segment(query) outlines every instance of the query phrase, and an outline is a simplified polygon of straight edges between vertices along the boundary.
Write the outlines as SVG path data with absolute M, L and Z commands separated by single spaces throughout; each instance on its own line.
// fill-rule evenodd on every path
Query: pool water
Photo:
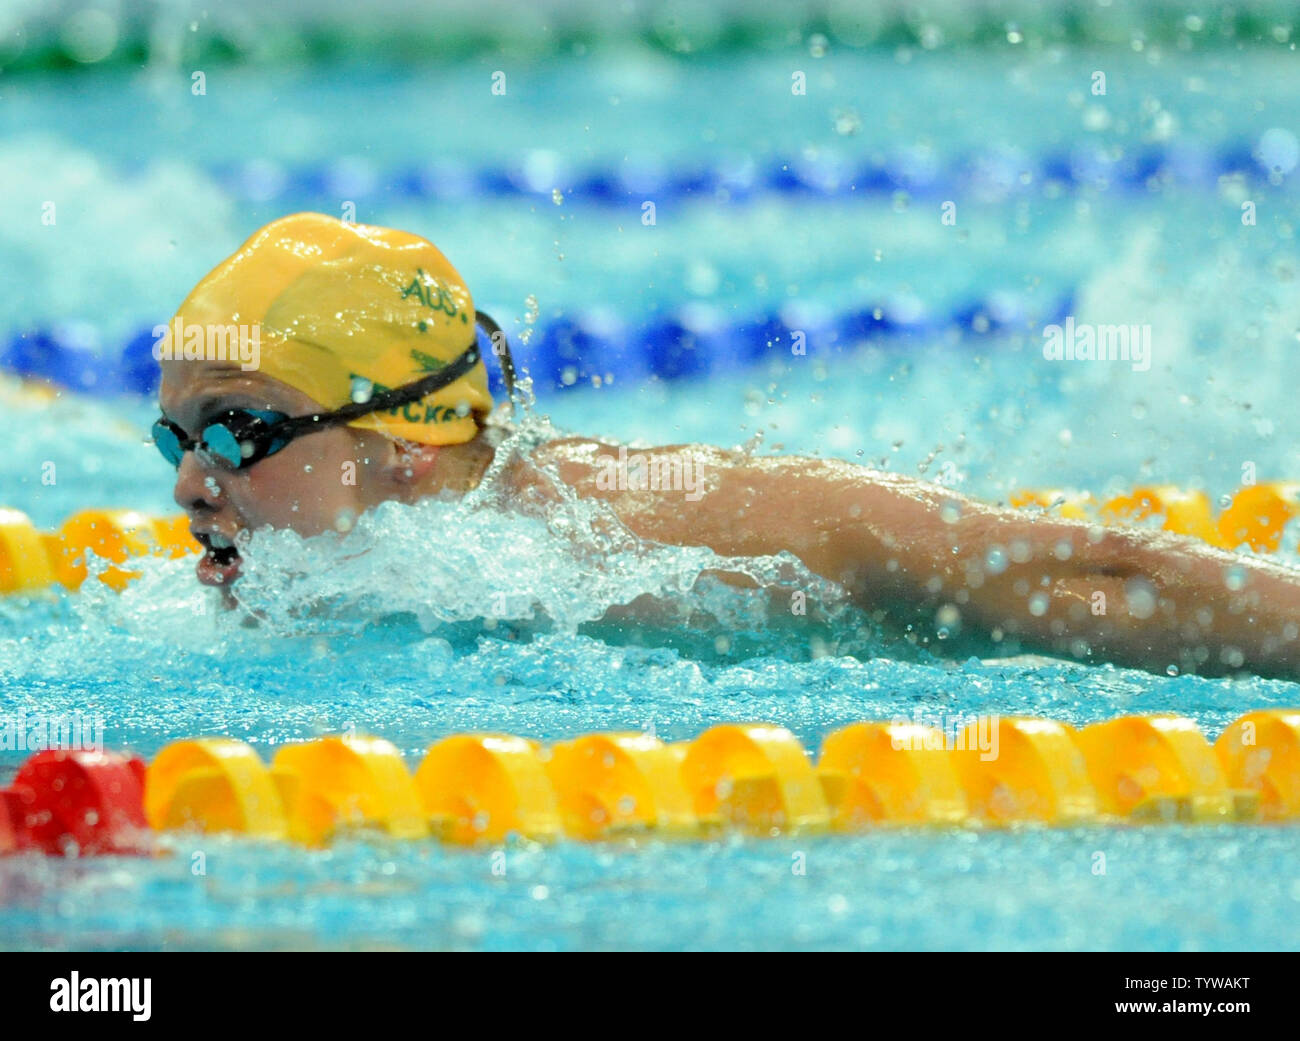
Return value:
M 940 319 L 1000 291 L 1023 301 L 1027 321 L 987 334 L 946 319 L 913 336 L 824 345 L 681 382 L 623 380 L 559 390 L 541 380 L 531 425 L 650 443 L 705 441 L 765 453 L 821 454 L 933 477 L 992 502 L 1023 486 L 1077 486 L 1101 494 L 1164 481 L 1230 494 L 1249 462 L 1263 479 L 1300 476 L 1299 423 L 1284 374 L 1299 345 L 1293 181 L 1262 175 L 1137 188 L 1074 183 L 1059 191 L 997 177 L 961 181 L 956 227 L 937 219 L 948 190 L 826 198 L 758 191 L 748 200 L 668 199 L 651 228 L 629 207 L 498 194 L 451 202 L 403 195 L 384 174 L 417 157 L 490 168 L 548 149 L 576 166 L 717 163 L 739 153 L 820 160 L 923 149 L 942 171 L 971 170 L 972 157 L 1018 154 L 1034 160 L 1085 146 L 1120 157 L 1156 145 L 1219 155 L 1300 123 L 1300 83 L 1289 51 L 1038 51 L 990 63 L 985 55 L 797 52 L 679 62 L 633 50 L 521 71 L 505 100 L 489 94 L 490 62 L 432 72 L 227 70 L 201 99 L 116 70 L 0 83 L 0 196 L 16 215 L 62 199 L 55 228 L 28 219 L 0 221 L 0 326 L 13 330 L 77 322 L 91 347 L 109 357 L 137 330 L 166 319 L 192 283 L 260 224 L 294 208 L 337 211 L 342 201 L 303 183 L 260 203 L 232 186 L 226 166 L 254 155 L 289 171 L 323 156 L 352 156 L 377 174 L 356 201 L 358 219 L 414 229 L 434 239 L 518 341 L 535 298 L 539 320 L 612 311 L 632 334 L 658 313 L 703 303 L 731 322 L 794 303 L 836 312 L 909 297 Z M 764 602 L 703 580 L 708 552 L 597 541 L 590 509 L 568 503 L 544 518 L 497 511 L 491 485 L 471 501 L 379 510 L 345 540 L 306 544 L 290 534 L 257 537 L 240 594 L 264 619 L 250 627 L 195 584 L 186 561 L 145 563 L 143 577 L 120 596 L 90 583 L 81 594 L 0 602 L 0 713 L 102 714 L 106 745 L 148 756 L 179 737 L 221 733 L 252 742 L 267 759 L 284 742 L 355 729 L 392 739 L 413 767 L 430 743 L 453 732 L 492 730 L 550 741 L 601 730 L 645 730 L 679 741 L 722 721 L 767 721 L 787 726 L 810 748 L 848 722 L 901 717 L 935 723 L 985 712 L 1038 715 L 1083 724 L 1135 712 L 1178 711 L 1214 736 L 1244 710 L 1300 704 L 1290 682 L 1169 676 L 1040 660 L 942 662 L 885 633 L 786 559 L 744 563 L 779 589 L 813 588 L 809 618 L 775 626 Z M 846 836 L 508 845 L 503 876 L 493 872 L 492 851 L 348 839 L 325 851 L 174 834 L 159 859 L 0 859 L 0 944 L 7 947 L 688 948 L 1294 949 L 1300 920 L 1300 827 L 1151 828 L 876 833 Z M 174 512 L 167 470 L 143 439 L 155 412 L 147 400 L 63 393 L 48 401 L 0 386 L 0 500 L 48 528 L 87 505 Z M 1078 321 L 1151 324 L 1151 369 L 1046 362 L 1039 321 L 1065 297 Z M 682 606 L 674 621 L 642 628 L 599 625 L 604 609 L 647 594 Z M 790 97 L 791 61 L 808 66 L 810 96 Z M 1113 86 L 1105 99 L 1088 95 L 1089 75 L 1100 66 Z M 1242 225 L 1242 202 L 1256 202 L 1258 223 Z M 0 779 L 23 757 L 0 751 Z

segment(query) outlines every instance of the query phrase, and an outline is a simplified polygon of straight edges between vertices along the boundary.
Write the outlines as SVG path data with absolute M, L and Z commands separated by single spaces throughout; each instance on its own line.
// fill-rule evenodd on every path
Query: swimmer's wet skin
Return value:
M 843 585 L 861 606 L 895 627 L 909 627 L 935 650 L 963 653 L 975 643 L 1158 670 L 1300 677 L 1300 572 L 1161 532 L 1102 528 L 1081 522 L 1035 517 L 973 501 L 944 488 L 830 459 L 756 458 L 696 444 L 625 453 L 628 465 L 690 467 L 702 478 L 692 496 L 610 484 L 603 464 L 621 449 L 587 439 L 565 439 L 511 462 L 505 478 L 514 491 L 547 497 L 553 474 L 583 497 L 604 500 L 636 536 L 666 544 L 705 546 L 724 556 L 757 556 L 789 551 L 814 572 Z M 410 502 L 440 492 L 475 488 L 492 459 L 500 431 L 483 423 L 492 406 L 481 358 L 428 395 L 396 407 L 364 408 L 462 361 L 474 338 L 476 312 L 464 282 L 433 244 L 405 232 L 345 223 L 319 214 L 297 214 L 267 225 L 197 285 L 168 329 L 258 324 L 262 362 L 256 370 L 168 343 L 162 364 L 160 450 L 178 466 L 175 494 L 205 552 L 197 568 L 201 582 L 229 587 L 239 576 L 239 534 L 266 526 L 309 534 L 348 529 L 359 513 L 389 499 Z M 318 417 L 293 425 L 293 438 L 275 437 L 286 417 Z M 951 638 L 931 641 L 941 625 Z

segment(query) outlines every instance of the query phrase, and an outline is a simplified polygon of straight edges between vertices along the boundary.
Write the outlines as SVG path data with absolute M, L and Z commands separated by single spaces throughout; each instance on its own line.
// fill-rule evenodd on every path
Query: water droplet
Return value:
M 1148 580 L 1141 578 L 1134 578 L 1125 583 L 1125 590 L 1128 612 L 1131 616 L 1140 619 L 1147 619 L 1154 615 L 1157 604 L 1157 596 L 1155 588 Z
M 1028 599 L 1028 607 L 1030 614 L 1036 617 L 1041 617 L 1046 614 L 1050 603 L 1049 595 L 1044 592 L 1038 590 Z
M 1085 128 L 1090 131 L 1099 131 L 1107 129 L 1111 124 L 1111 115 L 1107 110 L 1097 105 L 1091 105 L 1085 111 L 1083 121 Z
M 1248 576 L 1245 568 L 1240 565 L 1232 565 L 1225 570 L 1224 575 L 1225 586 L 1231 591 L 1239 591 L 1245 587 Z
M 552 200 L 556 206 L 560 206 L 563 201 L 563 192 L 558 187 L 553 189 L 551 194 Z
M 962 516 L 961 505 L 957 500 L 946 500 L 942 505 L 940 511 L 940 518 L 947 524 L 955 524 Z
M 1221 651 L 1219 656 L 1220 661 L 1232 668 L 1240 668 L 1244 663 L 1245 658 L 1243 652 L 1238 648 L 1230 646 L 1226 646 Z
M 994 575 L 1000 575 L 1005 571 L 1008 565 L 1008 559 L 1001 546 L 993 546 L 987 551 L 984 561 L 984 569 L 987 574 Z
M 364 403 L 369 401 L 373 395 L 374 386 L 371 380 L 358 376 L 352 376 L 350 399 L 355 403 Z
M 959 631 L 961 626 L 961 613 L 956 605 L 949 603 L 941 606 L 936 614 L 936 622 L 938 639 L 947 639 L 950 635 Z
M 844 136 L 851 136 L 857 133 L 861 126 L 861 118 L 855 109 L 845 109 L 835 111 L 833 126 L 837 135 Z

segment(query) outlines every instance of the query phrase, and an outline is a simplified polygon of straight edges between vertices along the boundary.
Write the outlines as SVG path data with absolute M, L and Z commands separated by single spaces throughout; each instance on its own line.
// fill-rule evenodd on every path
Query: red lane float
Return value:
M 11 786 L 0 793 L 18 850 L 33 849 L 52 855 L 68 855 L 147 852 L 151 849 L 150 831 L 144 814 L 143 799 L 145 765 L 142 760 L 116 754 L 74 750 L 46 750 L 33 755 L 21 766 Z
M 0 854 L 17 851 L 18 847 L 18 839 L 11 821 L 8 809 L 8 802 L 4 797 L 4 792 L 0 790 Z

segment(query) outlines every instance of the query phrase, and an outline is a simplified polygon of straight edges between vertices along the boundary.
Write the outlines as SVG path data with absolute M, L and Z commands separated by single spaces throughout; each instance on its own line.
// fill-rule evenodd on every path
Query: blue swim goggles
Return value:
M 298 437 L 343 424 L 370 413 L 397 408 L 418 400 L 453 383 L 471 370 L 482 359 L 477 337 L 475 342 L 455 359 L 434 373 L 408 385 L 375 394 L 365 401 L 351 404 L 334 411 L 294 417 L 275 411 L 252 409 L 232 409 L 210 420 L 204 427 L 199 438 L 193 438 L 165 416 L 159 418 L 152 426 L 153 442 L 168 463 L 178 468 L 186 452 L 194 451 L 205 465 L 218 465 L 228 469 L 246 469 L 281 450 Z M 499 358 L 508 395 L 513 400 L 515 387 L 515 372 L 508 345 L 500 328 L 489 316 L 479 313 L 477 322 L 487 333 Z

